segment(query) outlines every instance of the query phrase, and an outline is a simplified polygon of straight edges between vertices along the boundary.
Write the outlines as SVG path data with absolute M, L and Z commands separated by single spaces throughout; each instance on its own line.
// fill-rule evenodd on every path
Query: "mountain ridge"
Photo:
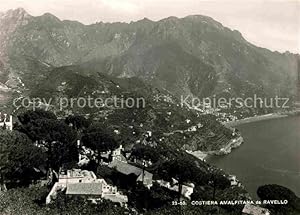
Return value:
M 85 25 L 76 21 L 62 20 L 49 13 L 39 16 L 19 15 L 27 12 L 18 9 L 14 18 L 10 18 L 13 31 L 5 31 L 2 41 L 5 45 L 0 47 L 1 54 L 0 59 L 4 67 L 1 71 L 1 83 L 8 83 L 9 87 L 17 88 L 20 84 L 17 80 L 18 78 L 30 89 L 44 73 L 50 72 L 52 68 L 71 65 L 91 64 L 88 68 L 97 67 L 98 72 L 119 77 L 137 77 L 158 87 L 167 89 L 177 96 L 184 95 L 191 95 L 197 97 L 208 97 L 213 95 L 230 96 L 245 96 L 256 93 L 263 95 L 273 96 L 279 92 L 284 96 L 294 97 L 296 93 L 296 76 L 298 55 L 287 53 L 282 54 L 258 47 L 246 41 L 240 32 L 228 28 L 208 16 L 192 15 L 183 18 L 169 17 L 156 22 L 146 19 L 128 23 L 105 23 L 101 22 L 89 25 Z M 0 25 L 7 22 L 0 19 Z M 23 17 L 22 19 L 15 18 L 18 16 Z
M 164 21 L 171 19 L 191 19 L 200 18 L 210 20 L 222 26 L 223 26 L 222 23 L 209 16 L 198 14 L 187 15 L 182 17 L 171 16 L 157 20 L 155 21 L 146 17 L 134 21 L 132 20 L 127 22 L 123 21 L 111 22 L 97 21 L 93 23 L 87 24 L 82 23 L 78 20 L 65 19 L 61 19 L 54 15 L 54 14 L 47 12 L 41 15 L 36 15 L 34 16 L 29 14 L 24 8 L 20 7 L 19 8 L 11 9 L 4 11 L 0 11 L 0 17 L 8 13 L 22 13 L 26 14 L 26 16 L 34 18 L 41 17 L 45 16 L 52 17 L 62 22 L 71 22 L 86 26 L 90 26 L 100 24 L 127 24 L 138 23 L 143 21 L 148 22 L 152 22 L 152 23 Z M 249 42 L 252 45 L 258 48 L 261 48 L 269 51 L 273 53 L 285 54 L 289 54 L 300 55 L 299 53 L 295 53 L 288 50 L 284 51 L 279 51 L 277 50 L 273 51 L 267 48 L 256 45 Z M 243 37 L 241 31 L 240 33 L 237 29 L 226 27 L 227 28 Z

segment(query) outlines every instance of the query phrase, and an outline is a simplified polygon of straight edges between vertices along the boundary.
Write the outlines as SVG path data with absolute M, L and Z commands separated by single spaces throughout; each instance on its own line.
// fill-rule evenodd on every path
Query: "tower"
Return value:
M 297 62 L 297 75 L 298 73 L 297 82 L 297 103 L 300 104 L 300 59 L 298 59 Z
M 4 118 L 3 119 L 1 115 L 0 122 L 0 127 L 2 127 L 8 130 L 12 131 L 13 127 L 13 122 L 12 115 L 9 116 L 9 120 L 6 114 L 4 114 Z

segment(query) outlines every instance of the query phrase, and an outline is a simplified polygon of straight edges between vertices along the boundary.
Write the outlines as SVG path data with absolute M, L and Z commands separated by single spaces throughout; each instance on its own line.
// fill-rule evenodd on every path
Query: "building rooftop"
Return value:
M 76 183 L 74 184 L 69 184 L 67 185 L 66 194 L 69 195 L 94 195 L 101 196 L 102 192 L 102 183 Z
M 95 174 L 91 171 L 77 169 L 73 169 L 71 170 L 67 170 L 67 172 L 64 171 L 60 172 L 60 176 L 59 177 L 60 179 L 71 178 L 81 178 L 92 179 L 96 179 L 96 178 Z
M 113 160 L 109 165 L 110 168 L 114 168 L 119 172 L 123 174 L 128 175 L 133 174 L 137 176 L 137 181 L 143 181 L 143 184 L 148 186 L 152 186 L 153 174 L 145 170 L 143 175 L 143 170 L 140 168 L 124 162 L 117 160 Z
M 135 174 L 136 176 L 140 176 L 142 174 L 143 170 L 140 168 L 124 162 L 117 160 L 113 160 L 109 165 L 110 168 L 116 168 L 116 170 L 126 175 Z M 152 178 L 153 174 L 147 171 L 144 171 L 145 174 L 144 178 L 145 177 L 147 176 Z
M 66 189 L 66 195 L 86 196 L 87 197 L 94 202 L 101 198 L 108 199 L 112 201 L 117 202 L 122 204 L 128 202 L 128 197 L 117 191 L 117 187 L 107 184 L 104 179 L 97 179 L 96 175 L 91 171 L 76 169 L 65 171 L 61 171 L 60 174 L 59 182 L 56 182 L 52 188 L 46 199 L 46 204 L 48 204 L 56 197 L 58 190 L 62 189 Z
M 118 160 L 113 160 L 109 165 L 110 168 L 116 168 L 116 170 L 126 175 L 134 174 L 138 176 L 142 173 L 142 169 L 141 169 L 137 167 L 124 162 L 122 162 Z

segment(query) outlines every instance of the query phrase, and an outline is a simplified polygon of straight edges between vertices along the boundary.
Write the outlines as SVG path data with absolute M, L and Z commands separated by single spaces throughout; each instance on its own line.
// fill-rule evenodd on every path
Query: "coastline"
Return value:
M 296 109 L 296 110 L 286 112 L 274 113 L 262 115 L 251 117 L 246 118 L 234 121 L 233 121 L 222 123 L 225 126 L 232 128 L 243 124 L 261 121 L 275 119 L 284 118 L 286 117 L 300 115 L 300 109 Z M 206 158 L 211 155 L 225 155 L 231 153 L 232 149 L 234 149 L 240 146 L 244 141 L 242 136 L 240 135 L 239 137 L 232 139 L 229 143 L 219 150 L 211 151 L 199 151 L 201 150 L 195 151 L 185 151 L 188 153 L 195 156 L 196 157 L 201 160 L 205 161 Z
M 211 151 L 207 152 L 208 155 L 225 155 L 231 153 L 232 149 L 234 149 L 240 146 L 244 141 L 243 137 L 242 136 L 238 136 L 240 137 L 235 138 L 230 141 L 229 142 L 226 146 L 220 149 L 221 150 Z
M 283 112 L 273 113 L 262 115 L 255 116 L 242 119 L 234 121 L 232 121 L 221 123 L 226 126 L 233 127 L 244 124 L 249 123 L 261 121 L 266 120 L 282 118 L 286 117 L 291 116 L 299 115 L 300 113 L 300 109 L 298 108 L 292 111 Z
M 223 125 L 231 127 L 234 127 L 243 124 L 255 122 L 262 121 L 266 120 L 275 119 L 281 118 L 289 116 L 286 112 L 286 114 L 280 113 L 270 113 L 272 114 L 268 114 L 256 116 L 246 118 L 234 121 L 227 122 L 223 123 Z
M 203 151 L 197 150 L 199 151 L 185 151 L 188 153 L 196 157 L 201 160 L 205 161 L 205 158 L 211 155 L 225 155 L 231 153 L 232 149 L 239 147 L 244 141 L 242 136 L 239 136 L 239 137 L 232 139 L 229 143 L 219 150 L 211 151 Z

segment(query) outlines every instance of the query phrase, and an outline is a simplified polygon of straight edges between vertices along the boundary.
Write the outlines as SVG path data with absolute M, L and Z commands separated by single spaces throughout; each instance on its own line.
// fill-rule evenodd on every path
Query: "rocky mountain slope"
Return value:
M 11 88 L 25 91 L 35 86 L 55 67 L 70 65 L 85 65 L 86 70 L 81 71 L 88 74 L 88 70 L 97 70 L 115 77 L 125 78 L 136 77 L 161 89 L 169 91 L 177 97 L 190 95 L 202 98 L 213 95 L 224 96 L 239 96 L 244 97 L 255 94 L 270 96 L 278 95 L 285 96 L 295 96 L 296 92 L 297 62 L 299 55 L 292 54 L 287 52 L 283 54 L 254 46 L 245 40 L 237 30 L 233 31 L 211 18 L 204 16 L 188 16 L 182 19 L 171 17 L 156 22 L 146 19 L 129 23 L 97 23 L 90 25 L 84 25 L 75 21 L 62 21 L 50 14 L 34 17 L 22 9 L 16 9 L 0 14 L 0 58 L 1 82 Z
M 225 147 L 234 139 L 239 137 L 234 135 L 232 130 L 224 127 L 211 115 L 203 115 L 196 111 L 192 110 L 180 105 L 178 99 L 167 92 L 151 86 L 136 78 L 116 78 L 98 73 L 83 74 L 85 69 L 78 66 L 67 66 L 54 69 L 44 80 L 26 95 L 31 98 L 44 98 L 46 102 L 42 101 L 36 101 L 31 107 L 45 108 L 54 112 L 60 117 L 64 117 L 71 114 L 82 115 L 97 121 L 107 128 L 116 133 L 125 146 L 130 147 L 134 144 L 142 141 L 146 134 L 150 132 L 157 142 L 169 142 L 172 146 L 183 150 L 196 151 L 215 151 Z M 30 107 L 22 108 L 22 99 L 14 104 L 21 107 L 14 110 L 14 114 L 16 115 Z M 116 103 L 111 99 L 116 98 Z

